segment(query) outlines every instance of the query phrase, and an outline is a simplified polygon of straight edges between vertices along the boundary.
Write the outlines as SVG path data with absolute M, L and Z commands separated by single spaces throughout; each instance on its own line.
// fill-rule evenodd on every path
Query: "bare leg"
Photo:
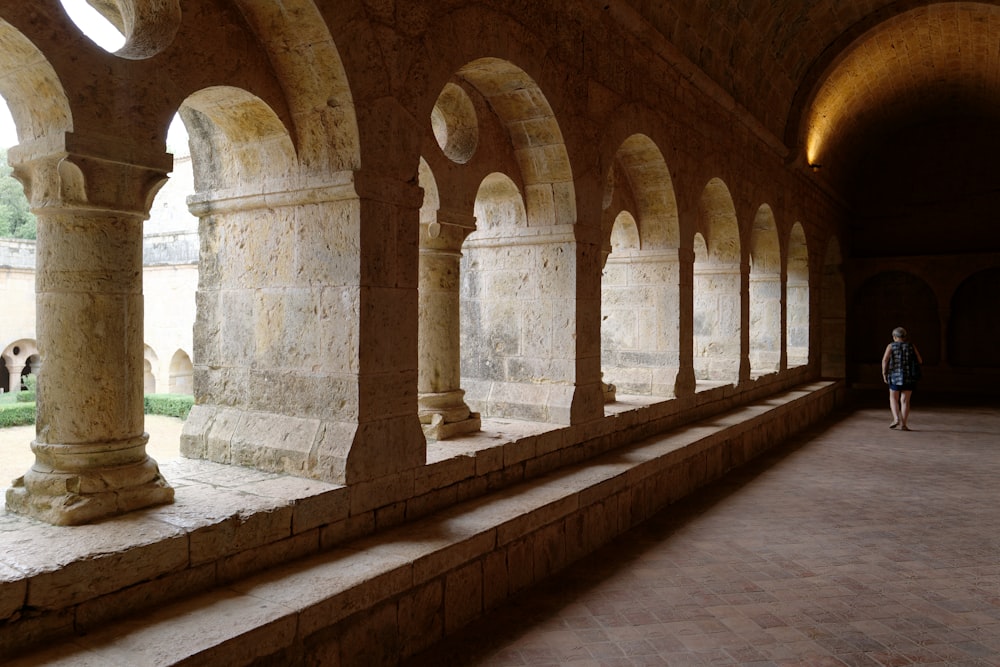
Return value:
M 890 409 L 892 414 L 893 420 L 889 428 L 895 428 L 900 422 L 900 408 L 899 391 L 890 389 L 889 395 L 890 401 Z
M 910 403 L 911 391 L 907 390 L 904 390 L 900 392 L 900 406 L 901 426 L 902 430 L 909 430 L 907 423 L 910 410 Z

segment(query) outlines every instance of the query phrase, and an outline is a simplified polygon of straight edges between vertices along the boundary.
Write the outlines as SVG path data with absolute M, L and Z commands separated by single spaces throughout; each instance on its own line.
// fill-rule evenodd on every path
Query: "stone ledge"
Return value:
M 603 544 L 666 505 L 774 445 L 833 410 L 839 389 L 837 383 L 817 382 L 605 454 L 580 465 L 569 467 L 327 550 L 322 535 L 337 523 L 371 525 L 347 514 L 351 499 L 343 487 L 187 459 L 165 465 L 178 493 L 179 503 L 91 526 L 57 528 L 8 515 L 0 518 L 0 538 L 13 546 L 0 559 L 0 611 L 12 612 L 0 627 L 0 657 L 47 638 L 91 631 L 12 664 L 175 664 L 186 659 L 241 665 L 259 657 L 283 655 L 294 662 L 308 645 L 351 655 L 373 630 L 371 624 L 398 624 L 399 645 L 379 647 L 389 664 L 437 640 L 513 594 Z M 111 616 L 152 607 L 141 619 L 106 623 Z M 365 532 L 356 526 L 341 531 L 342 540 Z M 467 475 L 467 466 L 460 465 L 456 475 Z M 181 647 L 176 641 L 179 631 L 186 639 Z

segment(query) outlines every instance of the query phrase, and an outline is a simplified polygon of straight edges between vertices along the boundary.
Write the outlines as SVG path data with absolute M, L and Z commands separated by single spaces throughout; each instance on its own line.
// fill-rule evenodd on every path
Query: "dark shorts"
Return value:
M 891 391 L 913 391 L 916 387 L 916 383 L 912 383 L 900 385 L 890 384 L 889 383 L 889 387 Z

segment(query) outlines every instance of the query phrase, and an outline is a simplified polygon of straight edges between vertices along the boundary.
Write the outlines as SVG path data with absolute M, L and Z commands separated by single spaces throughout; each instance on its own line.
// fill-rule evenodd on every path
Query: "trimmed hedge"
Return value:
M 180 394 L 148 394 L 144 396 L 144 413 L 149 414 L 171 416 L 186 419 L 194 403 L 194 398 L 192 395 Z
M 33 392 L 22 391 L 14 394 L 2 394 L 0 400 L 0 428 L 33 424 L 36 419 L 36 409 Z M 186 419 L 194 402 L 193 396 L 180 394 L 152 394 L 144 396 L 144 413 L 150 414 L 170 416 Z M 23 397 L 30 394 L 30 399 Z
M 35 403 L 22 403 L 14 403 L 0 404 L 0 428 L 5 427 L 27 425 L 35 423 L 36 414 Z

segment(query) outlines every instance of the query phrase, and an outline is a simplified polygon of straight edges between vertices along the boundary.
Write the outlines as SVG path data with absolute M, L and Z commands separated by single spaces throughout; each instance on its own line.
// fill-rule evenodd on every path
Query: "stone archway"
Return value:
M 750 233 L 749 329 L 750 355 L 750 370 L 754 377 L 780 370 L 781 355 L 782 325 L 781 254 L 776 222 L 771 207 L 764 203 L 757 211 Z
M 607 176 L 604 196 L 601 351 L 603 376 L 619 393 L 673 397 L 679 366 L 680 272 L 678 250 L 680 238 L 677 204 L 670 175 L 661 152 L 647 135 L 635 134 L 627 138 L 620 146 Z
M 715 178 L 710 181 L 703 190 L 700 201 L 699 234 L 696 233 L 693 289 L 694 293 L 694 368 L 699 391 L 724 384 L 738 384 L 741 364 L 741 296 L 740 237 L 734 204 L 728 188 L 722 180 Z
M 806 365 L 809 360 L 810 319 L 809 308 L 810 301 L 809 258 L 807 242 L 803 227 L 797 222 L 792 226 L 788 239 L 786 297 L 786 342 L 787 364 L 788 368 Z
M 421 367 L 430 368 L 434 355 L 451 354 L 450 366 L 461 366 L 461 386 L 438 387 L 439 391 L 421 393 L 421 412 L 431 419 L 438 413 L 440 422 L 472 420 L 460 428 L 476 429 L 475 412 L 488 415 L 570 424 L 576 395 L 576 272 L 578 250 L 575 237 L 576 207 L 573 177 L 558 121 L 537 83 L 514 63 L 498 58 L 479 58 L 459 68 L 437 99 L 427 127 L 433 131 L 433 140 L 452 163 L 463 165 L 478 148 L 478 122 L 469 94 L 480 96 L 493 118 L 506 133 L 511 161 L 497 164 L 505 169 L 515 164 L 510 173 L 495 172 L 482 179 L 471 216 L 438 211 L 435 220 L 422 225 L 421 256 L 425 269 L 433 253 L 439 265 L 447 253 L 449 266 L 463 255 L 450 284 L 461 287 L 461 348 L 446 352 L 421 343 Z M 508 275 L 493 271 L 480 275 L 479 268 L 499 262 Z M 431 273 L 422 270 L 421 290 L 427 294 Z M 508 336 L 513 331 L 525 333 L 516 343 Z M 469 314 L 473 311 L 487 318 L 473 322 Z M 469 407 L 457 398 L 462 390 Z M 510 283 L 521 280 L 521 290 Z M 448 405 L 438 405 L 444 395 Z M 498 316 L 506 308 L 509 317 Z

